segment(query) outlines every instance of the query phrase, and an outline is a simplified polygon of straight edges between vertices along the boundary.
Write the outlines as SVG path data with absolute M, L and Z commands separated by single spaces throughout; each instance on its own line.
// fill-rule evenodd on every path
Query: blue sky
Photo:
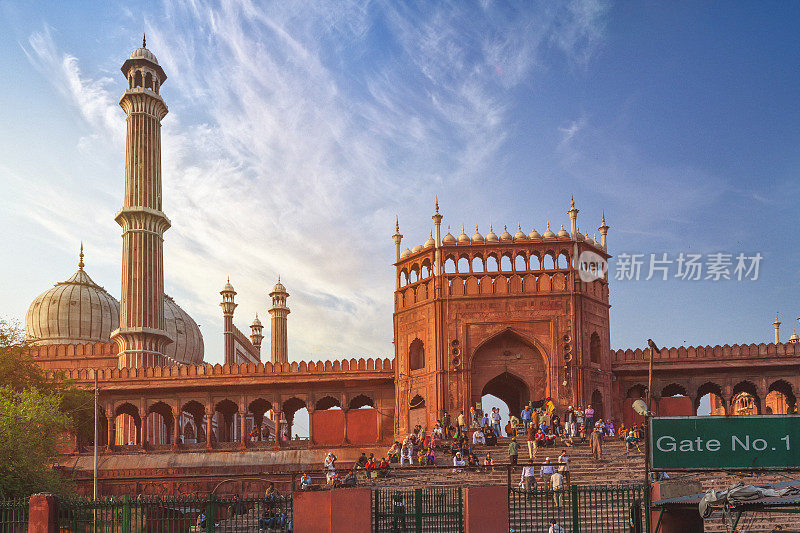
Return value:
M 797 327 L 799 266 L 796 258 L 800 155 L 796 21 L 800 20 L 800 4 L 785 2 L 666 3 L 553 2 L 418 2 L 261 2 L 11 3 L 0 0 L 0 71 L 4 73 L 0 102 L 0 222 L 5 231 L 1 315 L 21 318 L 34 296 L 74 272 L 80 240 L 85 242 L 87 271 L 118 297 L 121 243 L 113 215 L 122 203 L 124 115 L 117 102 L 126 84 L 118 68 L 147 31 L 148 43 L 169 76 L 162 93 L 171 110 L 163 125 L 164 208 L 174 225 L 165 236 L 166 289 L 202 325 L 208 361 L 221 361 L 219 291 L 228 275 L 239 293 L 236 323 L 244 330 L 256 312 L 266 316 L 267 294 L 279 273 L 290 292 L 290 358 L 392 355 L 393 224 L 397 214 L 409 248 L 427 239 L 434 195 L 438 195 L 447 226 L 500 230 L 521 223 L 525 231 L 566 224 L 570 194 L 575 196 L 582 231 L 594 234 L 605 209 L 611 253 L 759 253 L 763 256 L 757 281 L 611 281 L 612 347 L 638 347 L 650 336 L 662 345 L 770 342 L 775 311 L 781 311 L 784 339 Z

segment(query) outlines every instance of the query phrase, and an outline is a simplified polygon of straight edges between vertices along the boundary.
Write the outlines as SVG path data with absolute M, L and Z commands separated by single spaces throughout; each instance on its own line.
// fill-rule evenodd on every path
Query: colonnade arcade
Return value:
M 754 380 L 735 377 L 697 381 L 693 380 L 684 381 L 653 380 L 653 403 L 655 407 L 662 398 L 687 397 L 691 403 L 693 414 L 704 415 L 796 414 L 797 410 L 797 378 L 789 378 L 774 376 Z M 641 382 L 627 386 L 625 395 L 626 403 L 639 398 L 646 398 L 647 384 Z
M 354 417 L 350 411 L 369 410 L 377 415 L 378 426 L 392 427 L 390 422 L 380 422 L 394 413 L 379 413 L 379 403 L 385 392 L 378 390 L 370 392 L 343 392 L 339 390 L 312 394 L 214 396 L 203 398 L 128 398 L 124 397 L 104 399 L 101 392 L 98 422 L 98 444 L 108 451 L 132 449 L 207 449 L 304 447 L 317 444 L 314 432 L 314 414 L 325 411 L 340 411 L 344 423 L 342 445 L 348 444 L 347 422 Z M 296 415 L 303 410 L 308 412 L 308 428 L 301 429 L 310 436 L 300 439 L 296 434 Z M 383 432 L 378 427 L 376 443 Z M 82 442 L 79 447 L 92 443 Z M 390 395 L 389 403 L 394 402 Z

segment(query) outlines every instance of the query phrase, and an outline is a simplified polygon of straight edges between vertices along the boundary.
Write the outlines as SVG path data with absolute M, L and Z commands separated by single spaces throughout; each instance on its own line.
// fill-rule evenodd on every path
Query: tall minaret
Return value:
M 438 195 L 435 201 L 435 212 L 432 217 L 435 227 L 435 245 L 434 268 L 435 275 L 441 275 L 441 268 L 442 264 L 441 255 L 441 222 L 443 217 L 439 212 Z
M 775 320 L 772 325 L 773 325 L 774 329 L 774 343 L 779 345 L 780 339 L 779 329 L 781 324 L 779 320 L 779 313 L 776 313 L 776 317 Z
M 237 363 L 235 353 L 234 330 L 233 320 L 235 308 L 239 305 L 235 303 L 235 298 L 236 292 L 228 279 L 221 292 L 222 300 L 220 304 L 223 312 L 224 364 L 233 364 Z
M 269 295 L 272 299 L 272 306 L 268 311 L 271 316 L 271 341 L 270 346 L 271 360 L 272 364 L 288 362 L 288 350 L 287 317 L 291 310 L 287 306 L 287 299 L 289 295 L 284 286 L 278 277 L 278 281 Z
M 403 236 L 399 231 L 399 217 L 396 217 L 396 228 L 395 233 L 392 237 L 395 244 L 395 263 L 399 262 L 401 253 L 400 249 L 401 243 Z M 395 280 L 395 290 L 398 290 L 400 287 L 400 282 L 399 273 L 396 273 Z
M 166 345 L 173 341 L 165 330 L 163 259 L 163 234 L 170 226 L 170 221 L 162 211 L 161 148 L 160 126 L 168 110 L 158 91 L 167 77 L 153 53 L 148 50 L 143 38 L 142 47 L 135 50 L 120 68 L 128 80 L 129 88 L 118 102 L 127 115 L 124 204 L 114 219 L 122 228 L 123 245 L 120 326 L 111 336 L 119 347 L 119 367 L 159 366 L 165 364 L 164 353 Z

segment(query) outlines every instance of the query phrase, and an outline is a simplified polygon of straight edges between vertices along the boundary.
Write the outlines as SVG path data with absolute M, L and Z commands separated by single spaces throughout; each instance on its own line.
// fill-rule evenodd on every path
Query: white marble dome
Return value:
M 197 324 L 171 297 L 165 294 L 164 301 L 165 329 L 174 341 L 165 347 L 165 355 L 180 363 L 187 364 L 198 364 L 203 361 L 204 351 L 203 337 Z
M 119 327 L 120 303 L 100 286 L 95 283 L 84 270 L 81 262 L 78 271 L 66 281 L 58 283 L 37 297 L 29 306 L 25 320 L 25 332 L 28 340 L 36 344 L 78 344 L 110 341 L 110 333 Z

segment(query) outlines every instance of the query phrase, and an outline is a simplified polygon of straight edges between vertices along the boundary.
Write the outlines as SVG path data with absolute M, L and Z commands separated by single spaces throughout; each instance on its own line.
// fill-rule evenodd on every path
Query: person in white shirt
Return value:
M 563 527 L 562 527 L 553 520 L 551 520 L 551 524 L 548 533 L 566 533 Z
M 555 505 L 559 508 L 563 503 L 563 497 L 562 493 L 564 488 L 564 478 L 562 474 L 558 472 L 551 475 L 550 480 L 551 488 L 553 492 L 553 497 Z
M 326 471 L 326 480 L 328 484 L 332 484 L 335 476 L 335 466 L 336 456 L 331 452 L 329 452 L 326 457 L 324 461 L 324 468 Z
M 486 441 L 485 442 L 485 437 L 483 432 L 479 427 L 473 434 L 472 442 L 475 446 L 475 444 L 485 445 Z
M 400 461 L 400 465 L 403 465 L 405 460 L 408 460 L 409 464 L 413 466 L 413 447 L 409 439 L 407 437 L 403 443 L 401 450 Z
M 535 467 L 531 464 L 522 468 L 522 473 L 520 481 L 520 487 L 523 487 L 526 491 L 530 491 L 534 488 L 536 484 L 535 475 Z
M 457 452 L 455 456 L 453 458 L 453 466 L 457 467 L 461 467 L 466 466 L 466 462 L 461 454 L 461 452 Z M 454 468 L 453 471 L 455 473 L 460 472 L 461 470 Z

